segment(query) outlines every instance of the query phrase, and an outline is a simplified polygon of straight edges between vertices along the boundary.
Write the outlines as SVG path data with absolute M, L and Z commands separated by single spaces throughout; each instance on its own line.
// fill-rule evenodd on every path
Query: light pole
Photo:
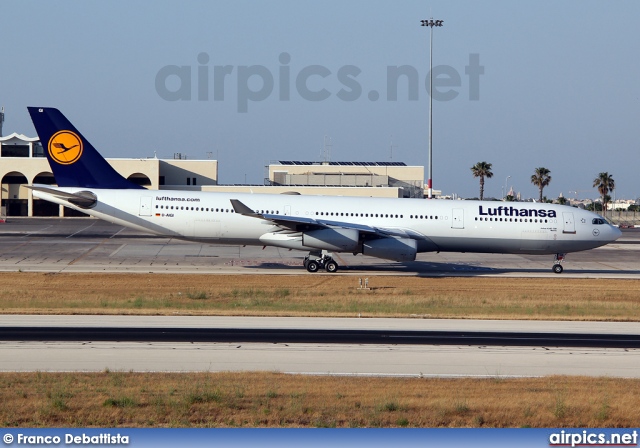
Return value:
M 429 124 L 428 167 L 428 181 L 427 185 L 428 191 L 428 198 L 432 199 L 432 157 L 432 54 L 433 32 L 433 27 L 443 27 L 443 20 L 434 20 L 431 18 L 428 20 L 421 20 L 421 26 L 426 26 L 430 27 L 430 59 L 429 82 Z
M 508 194 L 507 188 L 508 186 L 508 180 L 511 176 L 510 175 L 506 177 L 505 182 L 504 191 L 504 195 L 503 200 Z

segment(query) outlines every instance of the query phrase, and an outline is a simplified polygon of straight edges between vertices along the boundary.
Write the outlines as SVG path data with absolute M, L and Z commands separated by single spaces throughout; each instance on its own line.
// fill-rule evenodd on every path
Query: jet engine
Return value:
M 304 246 L 313 248 L 339 252 L 354 252 L 358 250 L 359 236 L 359 231 L 354 229 L 344 229 L 338 228 L 334 229 L 328 228 L 324 229 L 310 231 L 303 234 L 302 241 Z
M 380 239 L 371 240 L 363 242 L 362 251 L 364 255 L 385 259 L 397 261 L 415 261 L 417 250 L 417 244 L 416 240 L 405 238 L 382 238 Z

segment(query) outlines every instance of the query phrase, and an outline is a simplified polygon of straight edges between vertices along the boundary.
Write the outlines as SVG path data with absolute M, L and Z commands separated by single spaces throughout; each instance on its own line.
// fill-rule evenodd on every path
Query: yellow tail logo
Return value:
M 48 148 L 48 152 L 51 158 L 60 164 L 67 165 L 72 164 L 78 160 L 81 156 L 83 151 L 83 146 L 82 141 L 78 135 L 71 131 L 63 130 L 54 134 L 49 141 Z

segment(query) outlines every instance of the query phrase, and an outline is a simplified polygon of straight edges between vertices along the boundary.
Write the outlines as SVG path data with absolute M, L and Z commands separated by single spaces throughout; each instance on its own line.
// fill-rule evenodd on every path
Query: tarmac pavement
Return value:
M 270 247 L 213 245 L 154 236 L 92 218 L 10 218 L 0 225 L 0 271 L 47 272 L 113 272 L 239 274 L 300 274 L 306 272 L 302 265 L 305 252 Z M 422 253 L 415 262 L 401 263 L 348 254 L 333 254 L 340 266 L 339 275 L 392 275 L 459 276 L 542 277 L 558 277 L 551 270 L 554 257 L 549 255 L 471 254 L 467 253 Z M 619 240 L 604 247 L 588 251 L 568 254 L 561 276 L 589 278 L 640 278 L 640 229 L 625 229 Z M 308 275 L 329 275 L 320 273 Z

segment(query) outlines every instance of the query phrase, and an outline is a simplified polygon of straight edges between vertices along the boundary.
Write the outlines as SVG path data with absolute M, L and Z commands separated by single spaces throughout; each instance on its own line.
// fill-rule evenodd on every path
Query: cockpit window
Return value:
M 595 218 L 592 220 L 592 224 L 597 225 L 601 225 L 606 224 L 606 221 L 604 219 L 600 218 Z

